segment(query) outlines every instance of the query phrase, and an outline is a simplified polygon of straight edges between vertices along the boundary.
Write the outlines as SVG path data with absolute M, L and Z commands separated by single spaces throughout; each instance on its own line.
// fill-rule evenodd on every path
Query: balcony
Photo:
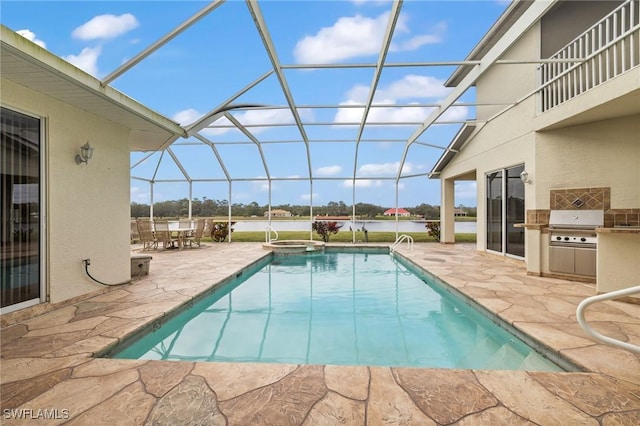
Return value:
M 627 0 L 605 17 L 545 61 L 538 69 L 540 85 L 537 92 L 539 113 L 544 113 L 633 69 L 640 66 L 640 0 Z M 638 87 L 629 86 L 629 92 L 637 91 Z

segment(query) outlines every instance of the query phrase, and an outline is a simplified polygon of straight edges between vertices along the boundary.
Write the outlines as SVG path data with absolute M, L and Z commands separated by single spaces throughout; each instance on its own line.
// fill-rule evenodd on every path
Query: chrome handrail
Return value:
M 412 237 L 408 235 L 404 234 L 401 234 L 395 241 L 391 246 L 390 248 L 390 252 L 393 252 L 405 239 L 407 242 L 407 246 L 409 250 L 413 250 L 413 245 L 414 241 Z
M 265 242 L 269 242 L 278 240 L 279 236 L 277 231 L 270 225 L 268 225 L 265 231 Z M 272 232 L 275 233 L 275 238 L 271 238 L 271 234 Z
M 578 306 L 576 311 L 577 321 L 585 332 L 597 340 L 610 345 L 616 346 L 629 351 L 640 354 L 640 347 L 629 343 L 617 340 L 594 331 L 587 323 L 584 316 L 586 309 L 592 304 L 600 301 L 611 300 L 637 293 L 640 293 L 640 286 L 637 286 L 589 297 L 581 302 Z

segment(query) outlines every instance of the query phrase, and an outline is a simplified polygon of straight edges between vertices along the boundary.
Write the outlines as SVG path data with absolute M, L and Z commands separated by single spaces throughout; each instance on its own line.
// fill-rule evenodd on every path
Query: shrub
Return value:
M 425 226 L 427 229 L 427 234 L 431 237 L 436 241 L 440 242 L 440 222 L 438 221 L 428 221 Z
M 341 226 L 338 226 L 338 223 L 334 221 L 316 221 L 312 223 L 312 229 L 318 233 L 324 242 L 328 242 L 331 234 L 337 234 Z
M 210 236 L 214 242 L 224 242 L 229 234 L 229 233 L 234 231 L 234 229 L 229 227 L 229 222 L 211 222 L 210 227 Z M 230 222 L 232 227 L 236 222 Z

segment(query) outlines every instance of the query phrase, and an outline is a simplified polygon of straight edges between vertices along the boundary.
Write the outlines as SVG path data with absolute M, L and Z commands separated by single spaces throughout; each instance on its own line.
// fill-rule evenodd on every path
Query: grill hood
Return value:
M 550 213 L 549 223 L 550 227 L 561 228 L 574 228 L 589 229 L 604 226 L 604 210 L 551 210 Z

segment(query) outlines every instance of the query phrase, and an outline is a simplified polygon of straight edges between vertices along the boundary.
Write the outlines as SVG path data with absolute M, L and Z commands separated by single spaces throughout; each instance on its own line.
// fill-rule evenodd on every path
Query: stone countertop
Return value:
M 546 229 L 550 225 L 546 224 L 537 224 L 517 223 L 519 224 L 514 224 L 514 227 L 518 228 L 522 228 L 538 230 L 542 230 Z
M 600 227 L 596 228 L 596 233 L 599 234 L 611 233 L 622 234 L 640 234 L 640 227 L 632 226 L 620 226 L 616 227 Z

